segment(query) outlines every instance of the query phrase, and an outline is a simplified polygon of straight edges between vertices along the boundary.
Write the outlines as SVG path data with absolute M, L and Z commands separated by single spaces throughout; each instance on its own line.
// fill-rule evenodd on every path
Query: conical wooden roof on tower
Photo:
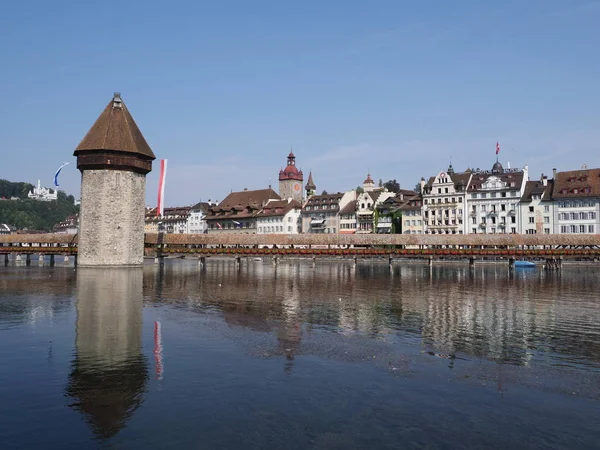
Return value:
M 112 99 L 97 119 L 75 150 L 73 155 L 77 157 L 77 166 L 80 170 L 99 169 L 128 170 L 144 174 L 151 172 L 152 162 L 156 157 L 142 134 L 122 99 L 119 93 L 115 93 Z

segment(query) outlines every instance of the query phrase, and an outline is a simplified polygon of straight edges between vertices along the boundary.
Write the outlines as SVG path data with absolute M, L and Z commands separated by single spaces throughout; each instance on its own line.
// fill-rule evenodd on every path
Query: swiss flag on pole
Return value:
M 498 142 L 497 141 L 496 148 L 496 155 L 498 155 L 500 151 L 500 147 Z

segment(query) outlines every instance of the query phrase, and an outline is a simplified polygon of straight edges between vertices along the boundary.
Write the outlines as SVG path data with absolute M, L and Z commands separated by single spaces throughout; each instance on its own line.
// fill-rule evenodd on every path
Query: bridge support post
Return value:
M 5 257 L 4 260 L 4 265 L 7 266 L 9 265 L 9 254 L 5 254 L 4 257 Z
M 510 269 L 514 269 L 515 263 L 515 259 L 514 257 L 510 257 L 509 260 L 509 267 Z
M 475 262 L 475 258 L 473 257 L 469 257 L 469 268 L 474 268 Z
M 239 269 L 241 266 L 241 258 L 240 256 L 236 256 L 235 260 L 236 262 L 236 267 Z
M 429 257 L 428 260 L 428 266 L 431 267 L 433 266 L 433 257 Z
M 30 266 L 31 264 L 31 254 L 27 253 L 29 254 L 26 254 L 26 266 Z
M 74 260 L 74 266 L 77 267 L 78 261 L 78 255 L 76 254 L 73 256 Z
M 199 259 L 199 264 L 198 262 L 199 266 L 200 266 L 204 268 L 206 263 L 206 258 L 205 256 L 201 256 Z
M 54 267 L 55 265 L 55 255 L 53 254 L 51 255 L 50 256 L 50 267 Z
M 315 268 L 316 266 L 316 256 L 313 256 L 312 259 L 312 267 Z
M 273 256 L 272 263 L 275 267 L 278 263 L 278 258 L 277 256 Z

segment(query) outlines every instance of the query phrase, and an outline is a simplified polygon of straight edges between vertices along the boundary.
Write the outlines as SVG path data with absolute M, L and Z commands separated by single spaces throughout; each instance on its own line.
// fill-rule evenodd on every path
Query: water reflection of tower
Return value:
M 76 352 L 66 392 L 74 401 L 70 406 L 82 413 L 98 438 L 105 439 L 114 436 L 125 426 L 126 422 L 141 403 L 148 376 L 148 364 L 142 353 L 142 285 L 143 273 L 141 268 L 123 269 L 79 268 L 77 272 L 77 293 Z
M 283 282 L 283 292 L 281 321 L 277 333 L 277 337 L 278 345 L 285 355 L 287 361 L 285 369 L 287 373 L 291 372 L 294 357 L 301 342 L 302 336 L 302 320 L 300 316 L 301 307 L 298 281 L 294 275 L 290 273 L 290 276 L 285 278 Z

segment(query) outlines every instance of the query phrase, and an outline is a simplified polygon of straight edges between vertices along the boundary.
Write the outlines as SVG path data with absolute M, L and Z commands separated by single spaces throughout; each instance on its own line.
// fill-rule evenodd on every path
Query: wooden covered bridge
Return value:
M 431 262 L 436 259 L 447 259 L 468 260 L 472 263 L 478 259 L 505 259 L 510 262 L 516 259 L 543 260 L 550 267 L 559 267 L 562 260 L 597 261 L 600 257 L 600 235 L 519 235 L 515 234 L 441 235 L 403 235 L 359 234 L 351 235 L 331 234 L 263 235 L 234 233 L 228 234 L 145 234 L 146 256 L 159 258 L 172 257 L 193 257 L 201 259 L 212 256 L 229 256 L 238 259 L 249 256 L 273 257 L 275 262 L 281 257 L 310 258 L 334 257 L 339 258 L 386 258 L 391 262 L 395 259 L 425 259 Z M 50 255 L 52 264 L 54 255 L 77 257 L 77 236 L 64 234 L 0 235 L 0 255 L 5 255 L 5 264 L 8 264 L 10 254 L 18 255 L 29 263 L 32 255 Z

